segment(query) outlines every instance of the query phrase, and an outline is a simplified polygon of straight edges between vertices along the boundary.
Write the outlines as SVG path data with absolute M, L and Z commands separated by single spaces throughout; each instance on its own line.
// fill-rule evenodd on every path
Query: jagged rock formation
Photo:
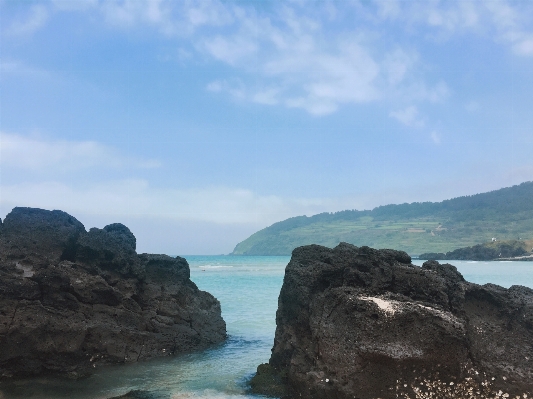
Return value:
M 494 285 L 478 285 L 466 282 L 454 266 L 428 261 L 421 267 L 412 265 L 410 257 L 404 252 L 389 250 L 377 250 L 342 243 L 333 249 L 315 245 L 296 248 L 286 270 L 276 318 L 277 328 L 270 363 L 259 366 L 257 375 L 251 381 L 252 390 L 260 393 L 296 398 L 462 398 L 525 397 L 533 392 L 533 290 L 518 285 L 507 289 Z
M 184 258 L 162 255 L 136 254 L 136 238 L 126 226 L 118 223 L 109 225 L 101 229 L 93 228 L 86 232 L 84 227 L 78 220 L 64 212 L 27 208 L 15 208 L 0 225 L 0 376 L 19 376 L 58 372 L 77 377 L 100 365 L 129 362 L 202 348 L 225 340 L 226 331 L 219 303 L 211 294 L 199 290 L 189 277 L 189 266 Z

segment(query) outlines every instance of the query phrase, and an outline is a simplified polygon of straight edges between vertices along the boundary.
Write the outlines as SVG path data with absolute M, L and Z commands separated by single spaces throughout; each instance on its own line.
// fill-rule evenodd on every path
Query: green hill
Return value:
M 494 236 L 499 240 L 508 240 L 522 238 L 533 238 L 533 182 L 527 182 L 519 185 L 476 195 L 460 197 L 436 203 L 430 202 L 380 206 L 371 210 L 349 210 L 332 213 L 322 213 L 310 217 L 300 216 L 281 221 L 255 233 L 235 247 L 232 255 L 290 255 L 294 248 L 302 245 L 315 244 L 333 247 L 340 242 L 347 242 L 359 246 L 365 245 L 377 248 L 392 248 L 405 251 L 413 255 L 425 252 L 447 252 L 455 249 L 488 241 Z

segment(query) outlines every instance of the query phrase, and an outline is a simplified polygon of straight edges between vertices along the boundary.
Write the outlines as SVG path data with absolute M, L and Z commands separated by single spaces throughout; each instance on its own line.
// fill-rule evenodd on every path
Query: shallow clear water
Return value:
M 459 271 L 467 281 L 479 284 L 483 284 L 490 283 L 499 285 L 503 287 L 508 288 L 513 285 L 521 285 L 533 288 L 533 262 L 499 261 L 495 262 L 477 261 L 451 261 L 442 261 L 439 263 L 448 263 L 456 266 Z M 413 264 L 421 266 L 425 261 L 414 259 Z
M 133 389 L 171 393 L 173 398 L 249 399 L 255 397 L 246 393 L 246 384 L 258 365 L 268 361 L 274 337 L 277 300 L 282 283 L 285 267 L 290 257 L 187 256 L 191 271 L 191 279 L 203 290 L 209 291 L 220 300 L 224 319 L 226 320 L 229 339 L 223 344 L 202 352 L 160 359 L 134 364 L 102 368 L 89 378 L 77 381 L 54 378 L 38 378 L 0 383 L 0 399 L 20 398 L 49 399 L 77 398 L 82 399 L 107 398 L 125 393 Z M 533 287 L 533 262 L 480 262 L 448 261 L 456 266 L 468 281 L 482 284 L 491 282 L 506 287 L 517 284 Z M 414 260 L 414 264 L 421 265 L 423 261 Z

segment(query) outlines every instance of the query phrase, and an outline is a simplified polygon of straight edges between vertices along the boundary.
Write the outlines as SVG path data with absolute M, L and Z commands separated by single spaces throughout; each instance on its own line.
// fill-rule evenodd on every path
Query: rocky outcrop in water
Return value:
M 250 381 L 254 392 L 293 398 L 460 398 L 531 397 L 533 389 L 533 290 L 518 285 L 507 289 L 489 284 L 482 286 L 466 282 L 454 266 L 429 260 L 422 267 L 414 266 L 406 253 L 392 250 L 376 250 L 342 243 L 333 249 L 315 245 L 296 248 L 286 270 L 276 318 L 277 327 L 272 355 L 268 364 L 259 366 L 257 375 Z
M 102 229 L 92 228 L 87 232 L 80 222 L 65 212 L 26 208 L 15 208 L 0 225 L 0 377 L 34 375 L 58 372 L 78 377 L 101 365 L 130 362 L 203 348 L 225 340 L 226 331 L 219 303 L 211 294 L 199 290 L 189 277 L 189 266 L 184 258 L 162 255 L 136 254 L 136 238 L 126 226 L 118 223 L 109 225 Z
M 531 252 L 528 252 L 529 248 L 525 241 L 517 240 L 510 240 L 501 242 L 499 241 L 480 244 L 470 247 L 461 248 L 445 253 L 424 253 L 418 256 L 420 260 L 461 260 L 480 261 L 503 260 L 533 260 Z

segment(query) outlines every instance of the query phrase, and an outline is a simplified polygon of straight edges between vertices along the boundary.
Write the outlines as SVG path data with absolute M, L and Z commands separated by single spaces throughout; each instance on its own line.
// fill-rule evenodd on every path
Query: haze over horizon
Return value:
M 236 244 L 256 231 L 288 217 L 407 202 L 437 201 L 494 190 L 533 180 L 533 2 L 503 0 L 487 1 L 230 1 L 204 0 L 176 2 L 165 0 L 128 1 L 70 0 L 28 1 L 0 0 L 0 216 L 2 220 L 15 205 L 64 210 L 82 222 L 87 229 L 117 222 L 125 223 L 137 237 L 138 251 L 174 254 L 218 254 L 231 252 Z

